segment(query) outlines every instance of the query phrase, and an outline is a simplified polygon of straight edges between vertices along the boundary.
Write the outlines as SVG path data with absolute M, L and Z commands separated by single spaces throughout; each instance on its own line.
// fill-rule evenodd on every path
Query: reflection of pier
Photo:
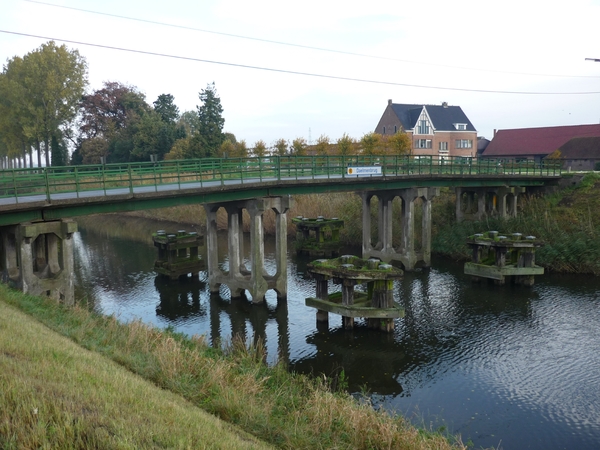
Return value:
M 261 342 L 268 347 L 267 332 L 267 324 L 274 319 L 277 325 L 278 344 L 277 349 L 278 359 L 282 361 L 289 361 L 290 349 L 289 345 L 288 312 L 287 302 L 279 299 L 275 307 L 270 306 L 266 301 L 256 305 L 239 298 L 233 298 L 229 301 L 223 299 L 219 294 L 210 294 L 210 337 L 213 344 L 221 341 L 221 314 L 227 314 L 231 325 L 231 335 L 240 337 L 243 341 L 247 343 L 248 335 L 247 324 L 251 325 L 253 332 L 252 341 L 255 345 Z
M 196 278 L 190 278 L 182 280 L 177 283 L 173 283 L 163 277 L 157 276 L 155 279 L 155 285 L 156 289 L 159 294 L 160 302 L 156 309 L 157 315 L 163 317 L 171 322 L 177 322 L 181 319 L 188 319 L 193 317 L 204 316 L 207 314 L 206 305 L 200 301 L 201 293 L 205 288 L 205 283 L 200 281 Z
M 342 367 L 348 379 L 348 387 L 350 392 L 360 392 L 371 386 L 377 386 L 377 393 L 381 395 L 397 395 L 402 393 L 403 388 L 398 379 L 401 373 L 400 369 L 406 365 L 404 352 L 400 346 L 396 352 L 390 353 L 387 349 L 385 359 L 381 353 L 381 348 L 389 348 L 394 339 L 393 335 L 364 329 L 349 332 L 342 329 L 332 331 L 318 332 L 308 337 L 306 342 L 315 346 L 317 350 L 309 357 L 303 358 L 290 364 L 290 369 L 296 372 L 315 375 L 324 374 L 329 377 Z

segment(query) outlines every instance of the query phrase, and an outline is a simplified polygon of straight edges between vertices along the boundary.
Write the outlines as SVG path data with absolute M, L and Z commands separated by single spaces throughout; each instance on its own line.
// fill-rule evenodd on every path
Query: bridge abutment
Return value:
M 2 280 L 25 293 L 38 296 L 47 296 L 70 305 L 74 305 L 74 290 L 73 233 L 77 231 L 77 223 L 71 220 L 64 219 L 59 221 L 41 222 L 32 223 L 28 222 L 0 228 L 1 242 L 1 259 L 0 264 Z
M 363 237 L 362 258 L 377 258 L 388 263 L 395 261 L 401 262 L 405 270 L 414 270 L 418 264 L 428 268 L 431 264 L 431 202 L 434 197 L 439 194 L 439 188 L 410 188 L 391 191 L 365 191 L 360 194 L 362 198 Z M 393 245 L 393 228 L 394 220 L 392 203 L 395 197 L 401 197 L 401 235 L 399 248 L 395 249 Z M 371 229 L 371 201 L 373 197 L 377 197 L 379 201 L 378 210 L 378 241 L 374 246 L 372 242 Z M 417 198 L 421 200 L 422 212 L 421 210 L 420 249 L 415 247 L 415 202 Z
M 218 293 L 220 285 L 224 284 L 229 287 L 232 299 L 241 297 L 246 290 L 251 294 L 253 303 L 263 303 L 266 292 L 270 289 L 276 290 L 278 298 L 287 298 L 287 223 L 286 216 L 291 203 L 291 197 L 266 197 L 252 200 L 204 204 L 207 220 L 206 242 L 207 248 L 207 262 L 209 289 L 213 293 Z M 271 276 L 267 271 L 264 264 L 264 235 L 263 214 L 270 209 L 275 212 L 276 242 L 276 271 Z M 229 271 L 224 271 L 219 268 L 218 253 L 217 226 L 216 214 L 220 207 L 224 207 L 228 215 L 228 227 L 227 232 Z M 243 210 L 247 211 L 250 217 L 250 271 L 243 265 L 244 251 L 244 237 L 242 227 L 242 218 Z

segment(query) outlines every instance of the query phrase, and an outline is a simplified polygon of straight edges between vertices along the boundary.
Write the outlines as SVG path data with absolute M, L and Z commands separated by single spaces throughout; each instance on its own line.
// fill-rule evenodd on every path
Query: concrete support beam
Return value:
M 74 300 L 73 233 L 77 231 L 77 224 L 71 220 L 62 220 L 49 222 L 27 223 L 0 228 L 2 248 L 1 268 L 2 276 L 2 281 L 6 282 L 26 293 L 39 296 L 47 296 L 73 306 Z
M 253 304 L 263 302 L 267 290 L 274 289 L 277 293 L 279 299 L 287 297 L 287 224 L 286 215 L 291 203 L 291 197 L 265 197 L 251 200 L 204 205 L 207 217 L 207 232 L 208 278 L 210 292 L 217 293 L 221 284 L 228 285 L 233 299 L 243 296 L 244 291 L 248 291 L 252 297 Z M 274 275 L 269 275 L 265 269 L 264 260 L 264 237 L 263 214 L 269 209 L 274 210 L 276 217 L 276 271 Z M 228 214 L 228 247 L 229 269 L 226 273 L 219 269 L 216 216 L 217 211 L 220 207 L 224 207 Z M 242 229 L 242 216 L 244 208 L 248 213 L 250 217 L 250 271 L 243 265 L 244 251 L 244 241 Z

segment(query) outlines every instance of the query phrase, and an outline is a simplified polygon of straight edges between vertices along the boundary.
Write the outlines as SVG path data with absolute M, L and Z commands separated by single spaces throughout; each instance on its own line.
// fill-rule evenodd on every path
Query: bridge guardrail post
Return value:
M 17 184 L 16 177 L 16 172 L 13 170 L 12 170 L 13 186 L 15 198 L 17 204 L 19 203 L 18 198 Z
M 128 164 L 127 168 L 128 172 L 129 182 L 130 194 L 134 195 L 133 194 L 133 174 L 132 169 L 130 164 Z
M 46 199 L 49 203 L 51 198 L 50 193 L 49 178 L 48 173 L 48 169 L 46 168 L 43 169 L 45 183 Z

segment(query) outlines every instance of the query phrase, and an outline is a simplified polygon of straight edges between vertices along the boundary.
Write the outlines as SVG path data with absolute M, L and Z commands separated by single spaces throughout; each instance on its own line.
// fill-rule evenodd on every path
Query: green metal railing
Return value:
M 349 167 L 378 167 L 382 172 L 377 177 L 391 177 L 439 175 L 449 176 L 514 175 L 525 175 L 534 177 L 557 176 L 561 174 L 560 162 L 508 162 L 495 160 L 458 157 L 420 157 L 403 156 L 277 156 L 246 158 L 217 158 L 120 164 L 90 165 L 6 170 L 0 171 L 0 198 L 15 198 L 17 203 L 25 197 L 40 196 L 48 201 L 62 194 L 74 194 L 78 198 L 84 196 L 86 192 L 101 191 L 106 195 L 111 191 L 119 190 L 132 195 L 137 187 L 153 187 L 156 192 L 163 186 L 196 187 L 245 183 L 258 181 L 342 178 L 357 178 L 347 172 Z

